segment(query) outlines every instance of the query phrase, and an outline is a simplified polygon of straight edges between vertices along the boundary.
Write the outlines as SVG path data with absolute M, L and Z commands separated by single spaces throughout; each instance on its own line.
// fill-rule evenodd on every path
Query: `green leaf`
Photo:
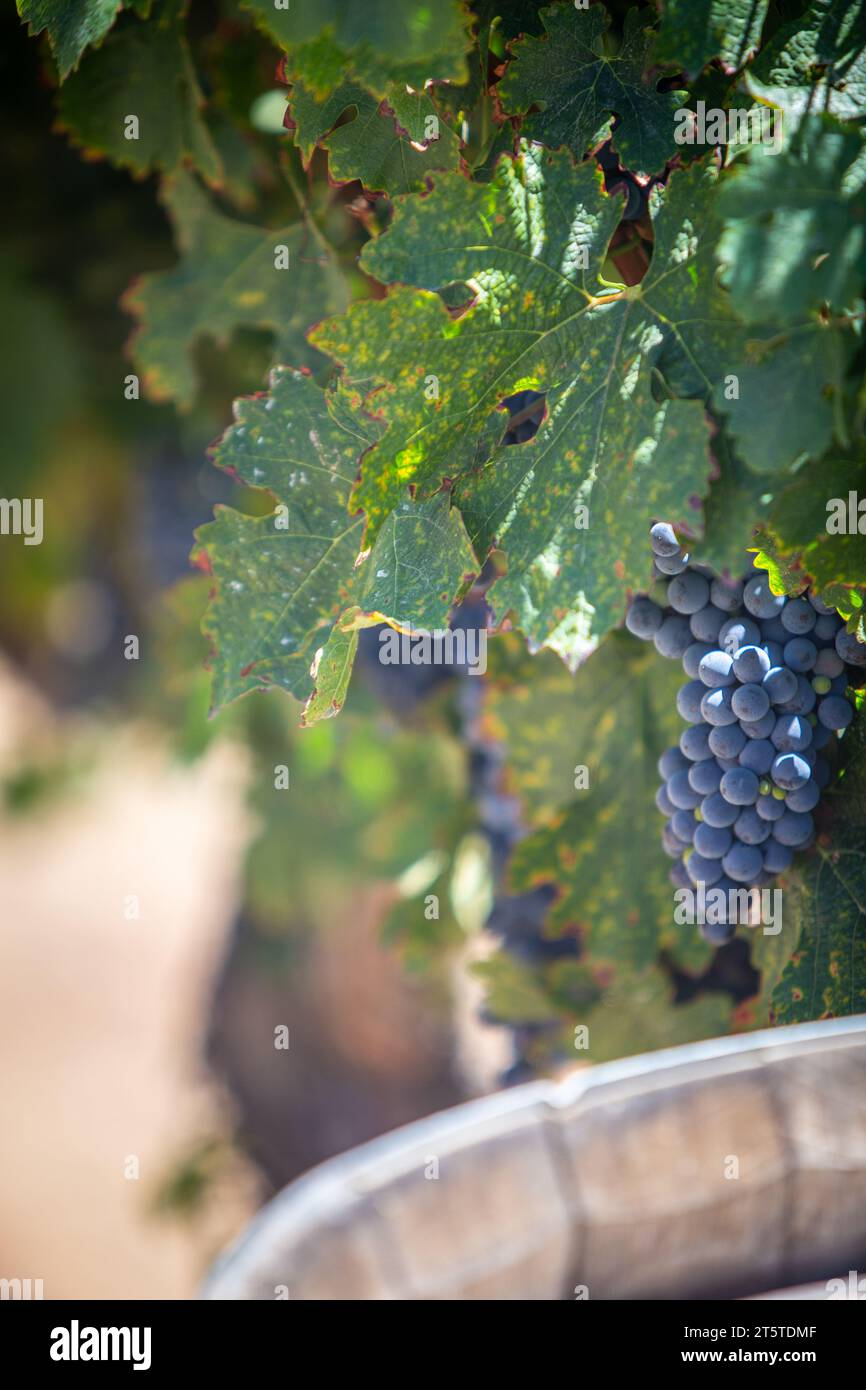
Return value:
M 866 115 L 866 15 L 861 0 L 813 0 L 804 15 L 778 29 L 746 74 L 747 87 L 751 94 L 784 110 L 786 122 L 793 126 L 804 114 L 825 111 L 844 119 L 862 121 Z
M 832 442 L 842 395 L 847 355 L 853 345 L 852 335 L 816 320 L 769 339 L 747 338 L 743 357 L 730 363 L 730 374 L 714 388 L 713 403 L 726 417 L 726 427 L 756 473 L 765 474 L 784 472 L 805 455 L 819 457 Z
M 99 44 L 110 29 L 121 7 L 122 0 L 17 0 L 18 15 L 27 23 L 30 35 L 37 35 L 46 30 L 57 65 L 61 83 L 77 66 L 87 46 Z
M 395 119 L 374 96 L 364 95 L 352 102 L 358 110 L 354 119 L 338 127 L 322 143 L 329 152 L 329 175 L 338 184 L 358 179 L 366 189 L 394 195 L 410 192 L 422 184 L 426 175 L 431 171 L 455 168 L 459 160 L 460 140 L 439 116 L 430 98 L 425 94 L 415 96 L 410 110 L 409 101 L 401 102 L 392 92 L 391 103 L 402 115 L 402 119 L 423 128 L 422 112 L 436 118 L 439 136 L 422 149 L 416 149 L 409 138 L 401 134 Z
M 766 521 L 766 528 L 772 538 L 772 552 L 777 562 L 783 559 L 796 573 L 801 583 L 808 581 L 821 592 L 832 585 L 866 586 L 866 535 L 858 530 L 860 523 L 866 528 L 866 517 L 861 518 L 857 510 L 857 498 L 866 497 L 866 458 L 857 454 L 846 457 L 831 455 L 806 466 L 775 498 Z M 853 516 L 849 509 L 849 496 L 854 493 Z
M 594 166 L 573 167 L 569 156 L 532 147 L 519 160 L 501 159 L 492 183 L 477 186 L 454 174 L 439 178 L 431 195 L 400 201 L 391 228 L 364 249 L 362 266 L 381 280 L 420 285 L 429 292 L 471 282 L 476 301 L 457 318 L 447 311 L 439 295 L 396 288 L 385 299 L 354 304 L 344 318 L 321 325 L 310 339 L 345 365 L 348 378 L 359 384 L 388 383 L 373 399 L 390 427 L 365 460 L 356 500 L 368 511 L 373 531 L 409 482 L 425 496 L 449 476 L 479 557 L 495 543 L 507 556 L 508 571 L 491 593 L 498 612 L 514 611 L 522 628 L 541 643 L 575 613 L 584 637 L 604 632 L 622 616 L 627 591 L 644 583 L 647 561 L 642 519 L 661 514 L 694 526 L 695 500 L 705 492 L 710 469 L 705 416 L 699 402 L 655 398 L 653 363 L 664 361 L 684 396 L 708 392 L 732 360 L 742 334 L 713 275 L 714 172 L 700 164 L 673 176 L 663 196 L 655 196 L 655 254 L 642 285 L 606 296 L 599 278 L 622 202 L 603 193 Z M 547 416 L 533 441 L 497 448 L 506 420 L 497 407 L 503 398 L 528 386 L 547 393 Z
M 626 632 L 610 634 L 572 677 L 552 653 L 515 659 L 513 638 L 500 656 L 501 638 L 493 645 L 493 674 L 488 682 L 487 727 L 507 746 L 506 784 L 521 798 L 530 816 L 530 832 L 513 851 L 509 878 L 514 892 L 526 891 L 541 883 L 553 883 L 559 892 L 547 919 L 549 936 L 579 931 L 589 962 L 641 970 L 655 960 L 662 946 L 675 947 L 678 959 L 698 964 L 709 953 L 696 928 L 674 925 L 674 890 L 668 879 L 669 862 L 661 849 L 662 818 L 653 804 L 659 781 L 656 762 L 663 749 L 677 741 L 683 727 L 674 703 L 683 673 Z M 575 776 L 579 767 L 588 768 L 589 788 L 575 790 Z M 500 684 L 496 676 L 512 645 L 511 664 Z
M 358 626 L 350 626 L 346 629 L 335 623 L 315 666 L 311 671 L 316 686 L 304 707 L 301 722 L 305 725 L 312 725 L 321 719 L 335 716 L 343 707 L 352 673 L 358 645 Z M 347 616 L 351 619 L 357 615 L 358 609 L 352 609 Z
M 794 324 L 826 301 L 841 311 L 860 295 L 866 270 L 866 138 L 826 117 L 807 117 L 780 153 L 770 156 L 752 146 L 721 189 L 720 202 L 726 225 L 718 250 L 724 279 L 738 313 L 750 324 L 770 319 Z
M 724 432 L 720 432 L 712 440 L 712 453 L 719 466 L 719 476 L 711 482 L 709 494 L 704 503 L 705 532 L 702 538 L 689 547 L 694 560 L 709 566 L 718 574 L 734 579 L 739 578 L 747 567 L 745 556 L 752 543 L 755 527 L 765 512 L 772 481 L 748 468 L 733 448 Z
M 852 724 L 842 740 L 842 772 L 824 793 L 827 815 L 819 819 L 820 837 L 802 872 L 802 886 L 786 892 L 784 934 L 796 933 L 796 948 L 773 991 L 771 1001 L 776 1022 L 784 1024 L 820 1018 L 842 1016 L 866 1010 L 866 856 L 863 845 L 863 826 L 866 815 L 866 730 L 862 716 Z
M 674 137 L 674 117 L 686 93 L 657 91 L 657 75 L 645 75 L 654 36 L 646 18 L 633 9 L 626 17 L 623 42 L 617 54 L 606 55 L 604 45 L 610 18 L 601 4 L 582 11 L 565 5 L 541 11 L 547 34 L 545 38 L 526 37 L 514 46 L 512 61 L 496 90 L 503 109 L 508 114 L 525 113 L 534 105 L 543 109 L 523 119 L 522 135 L 556 148 L 566 145 L 578 160 L 609 137 L 614 116 L 619 122 L 612 138 L 624 166 L 636 172 L 658 173 L 678 149 Z
M 381 98 L 390 82 L 399 81 L 422 90 L 428 77 L 458 83 L 466 81 L 466 52 L 470 43 L 464 10 L 457 0 L 441 0 L 433 6 L 423 0 L 404 0 L 399 5 L 390 0 L 372 0 L 360 7 L 355 0 L 290 0 L 290 8 L 277 9 L 272 0 L 243 0 L 260 27 L 283 49 L 292 55 L 294 71 L 303 72 L 307 85 L 321 97 L 350 74 Z
M 460 517 L 444 493 L 420 505 L 405 500 L 392 512 L 371 553 L 361 552 L 364 518 L 347 510 L 359 456 L 374 442 L 380 427 L 362 411 L 359 400 L 342 391 L 325 395 L 305 373 L 276 371 L 268 395 L 243 399 L 236 405 L 236 420 L 216 449 L 215 462 L 252 487 L 269 490 L 278 505 L 271 516 L 250 517 L 224 507 L 197 534 L 201 561 L 215 578 L 215 593 L 203 627 L 212 644 L 214 704 L 217 708 L 249 690 L 275 684 L 303 699 L 315 693 L 305 712 L 306 723 L 335 712 L 344 699 L 355 645 L 347 633 L 384 620 L 421 629 L 444 625 L 452 597 L 476 567 Z M 333 621 L 341 611 L 344 615 L 336 632 Z
M 307 344 L 304 332 L 318 317 L 344 307 L 349 293 L 331 251 L 317 239 L 313 225 L 303 222 L 270 231 L 222 215 L 190 175 L 180 173 L 166 187 L 162 196 L 173 222 L 181 259 L 175 268 L 142 276 L 127 292 L 124 305 L 140 322 L 132 341 L 133 359 L 152 397 L 174 400 L 183 407 L 191 406 L 197 385 L 192 354 L 199 338 L 206 334 L 224 344 L 241 324 L 271 330 L 275 338 L 271 361 L 310 366 L 320 360 Z M 276 268 L 284 256 L 281 247 L 288 249 L 288 269 Z
M 294 130 L 294 143 L 300 149 L 304 168 L 308 167 L 316 146 L 331 131 L 342 114 L 351 106 L 357 106 L 368 98 L 360 84 L 345 81 L 322 98 L 305 86 L 298 76 L 294 75 L 286 79 L 291 82 L 291 92 L 288 98 L 289 110 Z
M 693 78 L 711 61 L 718 58 L 728 72 L 739 71 L 759 45 L 769 0 L 662 0 L 662 15 L 656 56 L 662 61 L 672 63 Z
M 174 5 L 166 2 L 156 16 L 144 22 L 132 17 L 124 18 L 97 51 L 87 54 L 77 72 L 63 85 L 58 100 L 59 122 L 76 145 L 82 146 L 88 155 L 100 155 L 140 175 L 156 170 L 172 173 L 186 163 L 195 166 L 211 184 L 221 180 L 221 160 L 202 116 L 203 102 L 184 33 L 183 21 Z M 130 117 L 138 120 L 137 132 L 130 137 Z

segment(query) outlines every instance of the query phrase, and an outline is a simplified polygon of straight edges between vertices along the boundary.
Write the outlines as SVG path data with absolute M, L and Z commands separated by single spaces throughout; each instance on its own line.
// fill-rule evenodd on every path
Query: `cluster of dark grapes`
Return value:
M 660 521 L 651 527 L 650 538 L 655 560 L 656 596 L 638 595 L 632 601 L 625 622 L 630 633 L 653 642 L 663 657 L 681 660 L 688 679 L 678 692 L 677 709 L 687 724 L 678 745 L 667 749 L 658 762 L 662 783 L 655 802 L 667 820 L 662 838 L 665 851 L 675 860 L 670 879 L 677 887 L 722 889 L 726 896 L 732 890 L 766 886 L 790 865 L 795 851 L 807 848 L 816 836 L 812 813 L 831 774 L 823 749 L 850 724 L 854 709 L 845 692 L 866 662 L 866 646 L 848 633 L 837 613 L 813 594 L 796 598 L 773 595 L 763 570 L 738 583 L 728 583 L 700 564 L 691 565 L 671 525 Z M 736 914 L 720 909 L 700 929 L 708 939 L 720 945 L 734 935 Z

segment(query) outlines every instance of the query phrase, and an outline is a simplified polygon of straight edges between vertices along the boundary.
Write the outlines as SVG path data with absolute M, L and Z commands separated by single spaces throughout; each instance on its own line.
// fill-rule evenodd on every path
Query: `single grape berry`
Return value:
M 650 528 L 650 544 L 655 556 L 671 556 L 679 553 L 681 548 L 672 526 L 665 522 L 657 522 Z
M 668 659 L 681 659 L 687 648 L 692 643 L 692 635 L 687 618 L 679 614 L 669 614 L 662 622 L 652 639 L 659 654 Z
M 703 797 L 710 794 L 718 789 L 723 774 L 721 768 L 715 758 L 710 758 L 690 764 L 687 774 L 690 786 Z
M 828 695 L 818 704 L 818 719 L 822 725 L 831 730 L 842 730 L 846 728 L 853 717 L 853 710 L 851 704 L 841 696 L 835 695 Z
M 811 774 L 809 763 L 796 753 L 780 753 L 774 761 L 771 770 L 771 774 L 776 786 L 784 791 L 794 791 L 808 782 Z
M 748 884 L 755 879 L 763 867 L 763 854 L 759 848 L 737 841 L 722 859 L 722 867 L 725 873 L 736 882 Z
M 747 645 L 738 650 L 734 659 L 733 668 L 736 679 L 742 683 L 761 683 L 771 668 L 771 662 L 767 653 L 761 646 Z
M 803 673 L 811 669 L 817 657 L 817 649 L 812 641 L 805 637 L 795 637 L 785 644 L 783 651 L 785 664 L 788 668 L 796 673 Z
M 770 619 L 779 614 L 785 603 L 784 596 L 777 596 L 771 593 L 767 574 L 753 575 L 744 586 L 743 601 L 746 608 L 754 617 L 761 619 Z
M 746 742 L 746 736 L 737 723 L 730 725 L 712 727 L 708 737 L 708 746 L 714 756 L 732 760 L 738 757 Z
M 817 616 L 815 610 L 806 600 L 796 599 L 790 601 L 783 606 L 779 616 L 783 627 L 788 633 L 802 636 L 811 632 L 815 625 Z
M 730 829 L 713 827 L 705 823 L 701 823 L 696 826 L 693 839 L 694 846 L 701 856 L 708 859 L 720 859 L 729 849 L 733 842 L 733 835 Z
M 708 859 L 694 850 L 685 861 L 686 870 L 692 882 L 696 886 L 702 883 L 709 887 L 722 876 L 723 861 L 719 859 Z
M 742 603 L 743 587 L 742 582 L 730 583 L 719 578 L 714 578 L 711 582 L 711 601 L 713 605 L 727 613 L 734 613 L 739 609 Z
M 734 806 L 742 806 L 755 803 L 758 796 L 758 778 L 750 769 L 740 766 L 724 774 L 720 784 L 720 791 L 723 797 Z
M 686 674 L 693 679 L 698 677 L 700 661 L 714 648 L 711 644 L 695 641 L 687 648 L 682 657 L 683 668 Z
M 814 823 L 812 817 L 809 813 L 797 813 L 786 809 L 785 815 L 773 826 L 772 835 L 779 844 L 792 848 L 802 847 L 811 837 L 814 831 Z
M 702 721 L 701 702 L 706 692 L 706 686 L 699 680 L 695 679 L 690 681 L 678 691 L 676 699 L 677 710 L 683 719 L 692 724 L 697 724 Z
M 734 825 L 734 833 L 739 840 L 747 845 L 756 846 L 761 844 L 771 835 L 771 824 L 760 816 L 755 806 L 747 806 L 740 813 Z
M 657 571 L 662 575 L 673 576 L 680 574 L 688 568 L 689 556 L 677 554 L 670 556 L 656 556 L 654 562 Z
M 716 645 L 720 629 L 726 619 L 724 612 L 708 602 L 704 607 L 692 613 L 690 620 L 690 627 L 693 635 L 697 641 Z
M 712 794 L 701 801 L 700 808 L 702 820 L 712 826 L 719 828 L 730 827 L 736 821 L 740 808 L 725 799 L 720 790 Z
M 730 654 L 718 649 L 711 652 L 702 659 L 699 668 L 699 677 L 704 684 L 711 687 L 718 687 L 734 685 L 736 679 L 733 673 L 733 658 Z
M 665 750 L 659 758 L 657 766 L 659 774 L 666 782 L 677 771 L 689 769 L 690 763 L 678 746 L 672 746 Z
M 789 701 L 797 692 L 798 686 L 795 673 L 787 668 L 783 667 L 772 667 L 762 680 L 762 684 L 771 702 L 775 705 Z
M 777 753 L 776 749 L 769 739 L 753 739 L 746 742 L 739 755 L 739 763 L 761 776 L 769 772 Z
M 693 570 L 689 570 L 671 579 L 668 589 L 668 603 L 675 611 L 685 615 L 692 615 L 706 606 L 709 600 L 709 584 L 704 577 Z
M 626 617 L 626 626 L 629 632 L 633 635 L 643 640 L 649 640 L 660 628 L 664 619 L 663 610 L 649 598 L 644 596 L 637 596 L 631 602 Z
M 735 723 L 737 718 L 732 707 L 733 689 L 727 686 L 710 689 L 703 687 L 705 693 L 702 698 L 700 708 L 703 719 L 708 723 L 715 726 L 721 726 Z
M 751 723 L 761 719 L 768 711 L 770 704 L 769 696 L 760 684 L 747 683 L 739 686 L 734 692 L 732 698 L 732 708 L 738 719 Z

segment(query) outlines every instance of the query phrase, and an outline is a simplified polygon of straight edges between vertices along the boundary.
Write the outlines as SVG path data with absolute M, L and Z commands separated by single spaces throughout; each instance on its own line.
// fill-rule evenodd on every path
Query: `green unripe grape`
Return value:
M 766 778 L 760 781 L 759 786 L 759 791 L 761 795 L 767 795 L 771 793 L 772 787 L 772 782 Z
M 781 788 L 773 785 L 772 791 L 772 795 L 775 799 L 784 800 L 787 793 Z
M 695 820 L 700 822 L 703 818 L 699 807 L 694 809 L 693 813 Z
M 816 675 L 811 682 L 812 686 L 817 695 L 823 695 L 828 693 L 831 687 L 831 681 L 826 675 Z

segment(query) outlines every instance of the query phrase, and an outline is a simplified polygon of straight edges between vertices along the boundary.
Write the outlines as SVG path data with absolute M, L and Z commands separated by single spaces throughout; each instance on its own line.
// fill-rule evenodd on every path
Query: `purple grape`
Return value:
M 746 741 L 746 736 L 738 724 L 723 726 L 716 726 L 711 729 L 708 740 L 709 749 L 715 756 L 727 759 L 734 759 L 738 757 Z
M 671 556 L 679 553 L 681 547 L 672 526 L 666 522 L 656 522 L 650 529 L 650 544 L 655 556 Z
M 668 659 L 681 659 L 693 639 L 687 618 L 679 614 L 669 614 L 664 620 L 652 639 L 658 653 Z
M 860 642 L 854 634 L 848 633 L 844 627 L 840 627 L 835 638 L 835 650 L 842 660 L 850 665 L 859 666 L 866 664 L 866 644 Z
M 702 883 L 709 887 L 722 876 L 722 859 L 706 859 L 694 849 L 685 861 L 686 870 L 692 882 L 696 886 Z
M 676 809 L 668 796 L 666 787 L 663 783 L 656 792 L 655 803 L 658 810 L 667 817 L 671 817 Z
M 764 794 L 759 796 L 755 808 L 759 816 L 770 823 L 779 820 L 785 813 L 786 802 L 771 795 Z
M 675 887 L 691 889 L 692 885 L 681 859 L 678 856 L 678 861 L 673 864 L 669 872 L 669 880 Z
M 767 674 L 771 666 L 770 660 L 766 652 L 762 647 L 752 645 L 740 648 L 736 654 L 733 664 L 734 673 L 738 681 L 745 683 L 760 683 Z
M 769 739 L 749 739 L 739 754 L 739 764 L 748 768 L 760 777 L 768 773 L 776 756 L 777 750 Z
M 738 842 L 733 845 L 731 849 L 724 857 L 722 861 L 722 867 L 725 873 L 732 879 L 740 883 L 751 883 L 760 872 L 763 867 L 763 854 L 759 848 Z
M 671 579 L 667 591 L 668 603 L 676 612 L 687 615 L 692 615 L 706 606 L 709 600 L 709 584 L 704 577 L 693 570 L 687 570 Z
M 732 699 L 732 708 L 738 719 L 752 724 L 763 718 L 770 706 L 769 696 L 760 684 L 746 683 L 738 687 L 734 692 Z M 736 660 L 734 664 L 736 671 Z
M 814 824 L 812 816 L 807 813 L 797 813 L 786 809 L 785 815 L 773 826 L 773 837 L 779 844 L 793 848 L 802 847 L 811 837 L 814 832 Z
M 730 848 L 733 842 L 733 836 L 730 829 L 713 827 L 704 822 L 699 822 L 696 827 L 693 839 L 695 848 L 702 857 L 709 859 L 720 859 Z
M 698 678 L 700 661 L 715 648 L 708 643 L 694 642 L 685 651 L 681 660 L 686 674 L 693 679 Z
M 745 646 L 759 645 L 761 640 L 760 630 L 754 622 L 747 618 L 735 617 L 728 620 L 722 627 L 719 634 L 719 647 L 733 657 Z
M 844 673 L 844 663 L 834 648 L 827 647 L 819 651 L 813 669 L 815 676 L 824 676 L 832 679 Z
M 643 640 L 650 640 L 660 627 L 664 618 L 663 610 L 647 596 L 638 595 L 632 601 L 626 614 L 626 627 L 631 634 Z
M 750 769 L 743 767 L 738 767 L 724 774 L 720 786 L 720 792 L 727 801 L 736 806 L 742 806 L 756 803 L 759 791 L 758 777 Z
M 687 773 L 690 786 L 703 797 L 710 794 L 718 789 L 722 775 L 722 770 L 714 757 L 690 765 Z
M 783 703 L 792 699 L 797 692 L 798 686 L 795 673 L 784 667 L 772 667 L 762 680 L 762 685 L 773 704 Z
M 819 640 L 834 643 L 836 634 L 839 628 L 839 620 L 836 614 L 818 616 L 813 631 L 813 640 Z
M 671 746 L 661 754 L 657 766 L 659 774 L 664 780 L 668 780 L 676 772 L 682 770 L 688 771 L 690 763 L 678 746 Z
M 764 620 L 771 619 L 779 614 L 785 603 L 785 596 L 775 596 L 770 589 L 768 576 L 764 573 L 755 575 L 744 584 L 743 601 L 746 608 L 754 617 Z
M 817 613 L 822 616 L 830 616 L 838 620 L 835 608 L 826 604 L 814 591 L 810 590 L 807 595 L 808 601 Z
M 775 838 L 770 838 L 764 849 L 764 866 L 770 873 L 782 873 L 788 869 L 793 859 L 793 849 L 778 842 Z
M 846 728 L 853 717 L 853 709 L 850 703 L 842 697 L 837 695 L 829 695 L 820 701 L 818 708 L 818 719 L 822 725 L 830 730 L 842 730 Z
M 789 810 L 800 813 L 812 811 L 820 799 L 821 791 L 815 779 L 810 779 L 805 785 L 787 795 L 784 804 Z
M 674 859 L 681 859 L 682 854 L 690 847 L 677 839 L 669 823 L 663 827 L 661 839 L 663 849 L 668 856 Z
M 785 629 L 780 618 L 778 616 L 765 620 L 761 623 L 763 644 L 782 645 L 788 640 L 791 634 Z
M 715 792 L 703 800 L 700 805 L 702 820 L 713 827 L 720 828 L 729 827 L 733 825 L 739 813 L 739 807 L 727 801 L 721 792 Z
M 688 780 L 688 775 L 683 769 L 673 774 L 666 785 L 669 800 L 678 809 L 693 810 L 701 803 L 702 797 L 692 789 Z
M 688 723 L 697 724 L 702 721 L 701 704 L 706 688 L 700 680 L 695 679 L 690 681 L 679 689 L 676 699 L 677 710 L 682 718 Z
M 795 791 L 808 782 L 811 774 L 809 763 L 802 757 L 795 753 L 779 753 L 772 766 L 771 775 L 777 786 L 786 791 Z
M 731 584 L 719 578 L 714 578 L 711 582 L 710 597 L 713 605 L 727 613 L 734 613 L 741 607 L 744 585 L 740 582 Z
M 732 708 L 733 688 L 728 686 L 711 689 L 703 687 L 705 692 L 702 699 L 700 707 L 701 715 L 706 722 L 715 726 L 722 726 L 735 723 L 738 719 Z
M 710 727 L 704 724 L 690 726 L 684 730 L 680 738 L 680 749 L 691 762 L 706 760 L 711 752 L 709 741 Z
M 761 719 L 754 721 L 740 721 L 740 727 L 749 739 L 762 740 L 769 737 L 775 725 L 776 716 L 772 710 L 768 709 Z
M 726 619 L 723 611 L 709 603 L 704 607 L 693 613 L 690 618 L 690 625 L 692 633 L 696 640 L 705 643 L 716 645 L 720 629 Z
M 676 554 L 671 556 L 656 556 L 654 561 L 657 572 L 667 576 L 675 576 L 682 573 L 689 567 L 689 555 Z
M 693 842 L 695 830 L 698 823 L 692 810 L 675 809 L 670 822 L 671 828 L 678 839 L 684 843 L 689 844 Z
M 787 633 L 802 636 L 812 631 L 816 622 L 816 612 L 809 602 L 803 599 L 794 599 L 785 604 L 779 616 L 782 624 Z
M 785 663 L 788 668 L 796 673 L 803 673 L 811 669 L 817 657 L 817 649 L 812 641 L 805 637 L 795 637 L 786 643 L 783 650 Z
M 733 657 L 729 654 L 720 650 L 714 650 L 704 657 L 699 666 L 699 677 L 706 686 L 713 688 L 735 685 L 735 678 L 733 672 Z
M 770 822 L 760 816 L 755 806 L 747 806 L 740 813 L 734 825 L 734 834 L 745 844 L 755 846 L 761 844 L 770 836 L 771 828 Z
M 780 715 L 777 719 L 771 737 L 771 742 L 781 752 L 788 752 L 799 753 L 808 748 L 812 740 L 812 728 L 804 717 L 796 715 Z

